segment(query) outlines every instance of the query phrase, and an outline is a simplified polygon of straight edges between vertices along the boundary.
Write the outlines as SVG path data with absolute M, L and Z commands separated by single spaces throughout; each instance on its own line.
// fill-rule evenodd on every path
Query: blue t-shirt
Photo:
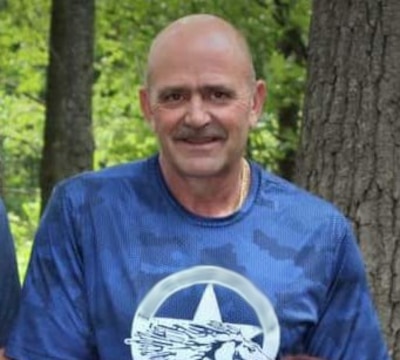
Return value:
M 146 359 L 175 360 L 204 359 L 272 359 L 286 354 L 305 353 L 331 360 L 384 360 L 388 357 L 368 290 L 362 260 L 347 221 L 333 206 L 264 171 L 257 164 L 251 163 L 251 187 L 245 203 L 238 212 L 223 218 L 206 218 L 190 213 L 177 202 L 165 185 L 156 156 L 149 159 L 79 176 L 58 185 L 39 227 L 23 292 L 23 300 L 16 327 L 8 344 L 8 356 L 20 360 L 66 359 L 83 360 L 99 359 L 110 360 Z
M 14 246 L 11 235 L 5 209 L 3 203 L 0 198 L 0 348 L 4 347 L 9 334 L 10 329 L 18 309 L 20 292 L 20 288 Z

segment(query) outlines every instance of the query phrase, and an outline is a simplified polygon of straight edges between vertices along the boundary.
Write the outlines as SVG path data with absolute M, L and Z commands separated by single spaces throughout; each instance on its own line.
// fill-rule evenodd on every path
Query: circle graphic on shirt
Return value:
M 169 276 L 156 284 L 143 300 L 137 310 L 132 323 L 131 337 L 124 342 L 131 347 L 132 358 L 136 360 L 229 360 L 233 359 L 254 360 L 272 360 L 276 358 L 279 349 L 280 335 L 278 320 L 272 305 L 265 295 L 258 290 L 251 282 L 238 273 L 215 266 L 196 266 Z M 234 292 L 254 310 L 259 322 L 259 326 L 223 322 L 217 298 L 214 290 L 215 286 L 224 287 Z M 195 285 L 205 285 L 205 289 L 191 320 L 161 317 L 156 316 L 158 310 L 171 295 Z M 257 344 L 253 339 L 262 335 L 262 345 Z

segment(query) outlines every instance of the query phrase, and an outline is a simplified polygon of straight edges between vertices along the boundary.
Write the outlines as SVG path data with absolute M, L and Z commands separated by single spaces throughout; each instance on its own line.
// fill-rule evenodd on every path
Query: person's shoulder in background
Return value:
M 6 344 L 8 336 L 10 330 L 18 310 L 20 295 L 20 286 L 14 245 L 9 226 L 6 210 L 3 202 L 0 198 L 0 283 L 0 360 L 5 359 L 3 349 Z

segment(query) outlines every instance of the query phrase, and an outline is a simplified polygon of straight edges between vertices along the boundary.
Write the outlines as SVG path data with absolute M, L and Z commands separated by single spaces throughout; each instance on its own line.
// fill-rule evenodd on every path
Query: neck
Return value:
M 250 184 L 250 167 L 246 160 L 242 159 L 238 165 L 227 174 L 204 177 L 192 177 L 181 175 L 175 172 L 171 173 L 162 168 L 163 175 L 170 190 L 175 197 L 186 209 L 195 214 L 206 217 L 224 217 L 230 215 L 239 209 L 243 204 L 246 198 Z

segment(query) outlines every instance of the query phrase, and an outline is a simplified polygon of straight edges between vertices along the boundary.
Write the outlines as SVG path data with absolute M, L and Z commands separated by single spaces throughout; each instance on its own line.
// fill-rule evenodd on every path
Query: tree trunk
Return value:
M 314 0 L 309 49 L 309 67 L 301 145 L 298 155 L 297 168 L 297 179 L 299 184 L 335 203 L 346 213 L 353 222 L 365 260 L 372 292 L 380 315 L 382 326 L 394 359 L 400 360 L 400 158 L 400 2 L 396 0 L 382 0 L 378 1 L 362 0 L 349 1 L 345 0 L 324 1 Z
M 288 101 L 287 93 L 285 93 L 285 99 L 282 99 L 277 110 L 278 120 L 278 134 L 280 141 L 284 143 L 286 149 L 283 152 L 283 157 L 278 160 L 278 171 L 279 175 L 288 180 L 293 180 L 295 172 L 295 166 L 296 155 L 295 150 L 296 144 L 294 144 L 292 139 L 299 133 L 298 125 L 299 121 L 299 114 L 301 99 L 300 94 L 302 91 L 302 87 L 298 86 L 298 97 L 292 96 L 290 101 Z M 302 29 L 291 21 L 292 6 L 287 2 L 280 0 L 274 0 L 273 12 L 273 16 L 276 22 L 283 31 L 277 41 L 277 47 L 287 60 L 291 56 L 298 65 L 305 67 L 307 56 L 306 46 L 302 39 Z M 288 81 L 294 80 L 290 78 Z
M 50 62 L 48 70 L 48 77 L 46 103 L 46 117 L 43 152 L 42 157 L 40 181 L 43 210 L 55 183 L 67 177 L 82 171 L 92 168 L 94 144 L 92 133 L 91 107 L 94 39 L 94 0 L 53 0 L 50 36 Z

